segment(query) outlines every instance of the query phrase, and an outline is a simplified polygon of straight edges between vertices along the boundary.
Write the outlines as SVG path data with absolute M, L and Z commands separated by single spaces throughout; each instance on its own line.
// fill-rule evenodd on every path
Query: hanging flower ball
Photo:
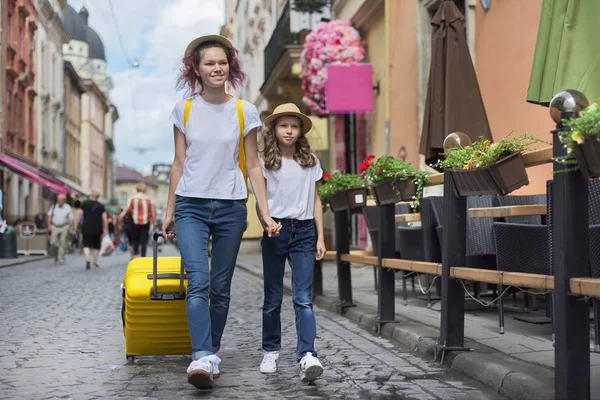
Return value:
M 325 83 L 327 79 L 326 65 L 342 64 L 346 65 L 359 63 L 363 61 L 365 54 L 365 50 L 359 32 L 352 26 L 350 21 L 335 20 L 328 22 L 321 22 L 307 35 L 302 53 L 300 58 L 302 70 L 301 69 L 302 88 L 305 94 L 303 100 L 306 106 L 319 116 L 326 114 L 325 93 Z

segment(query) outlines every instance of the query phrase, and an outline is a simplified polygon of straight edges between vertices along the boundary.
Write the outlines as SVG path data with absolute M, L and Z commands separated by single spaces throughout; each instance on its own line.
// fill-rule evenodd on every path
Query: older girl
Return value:
M 179 248 L 188 279 L 186 306 L 192 349 L 192 361 L 187 370 L 189 383 L 200 389 L 213 387 L 213 378 L 220 375 L 220 359 L 216 354 L 219 350 L 229 308 L 231 282 L 238 252 L 247 223 L 246 199 L 248 195 L 246 173 L 249 177 L 268 235 L 276 233 L 279 228 L 269 214 L 266 200 L 265 187 L 257 152 L 257 128 L 261 125 L 257 109 L 250 103 L 236 99 L 224 90 L 227 81 L 235 88 L 240 86 L 245 77 L 237 58 L 237 51 L 226 38 L 217 35 L 201 36 L 192 41 L 185 50 L 182 71 L 177 88 L 186 88 L 192 96 L 176 103 L 170 118 L 174 126 L 175 154 L 170 174 L 169 195 L 162 232 L 168 239 L 174 235 L 166 233 L 175 222 Z M 207 244 L 212 237 L 212 259 L 209 267 Z

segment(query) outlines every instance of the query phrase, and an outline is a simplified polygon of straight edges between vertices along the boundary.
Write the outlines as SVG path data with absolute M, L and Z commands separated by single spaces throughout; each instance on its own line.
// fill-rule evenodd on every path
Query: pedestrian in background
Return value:
M 89 200 L 85 201 L 82 207 L 83 209 L 82 217 L 83 219 L 82 226 L 83 244 L 86 263 L 86 269 L 91 269 L 90 258 L 91 252 L 93 252 L 93 264 L 96 268 L 99 267 L 97 262 L 103 236 L 108 235 L 108 227 L 107 214 L 104 206 L 98 202 L 99 193 L 93 191 L 89 196 Z
M 321 179 L 323 172 L 317 157 L 311 150 L 306 134 L 311 130 L 312 122 L 306 115 L 302 114 L 295 104 L 289 103 L 278 106 L 272 114 L 264 120 L 265 127 L 262 133 L 263 145 L 261 164 L 266 182 L 268 207 L 274 220 L 282 225 L 281 235 L 275 236 L 264 235 L 261 242 L 262 250 L 264 284 L 263 333 L 262 345 L 264 354 L 260 367 L 260 373 L 276 373 L 281 345 L 281 307 L 283 295 L 283 283 L 286 260 L 288 260 L 292 270 L 293 303 L 295 312 L 297 338 L 296 359 L 299 364 L 302 382 L 313 382 L 324 372 L 315 350 L 316 325 L 312 301 L 312 290 L 315 254 L 319 261 L 325 254 L 322 205 L 317 192 L 317 182 Z
M 192 350 L 192 361 L 187 370 L 189 383 L 200 389 L 212 388 L 214 377 L 220 376 L 220 359 L 218 355 L 229 309 L 231 282 L 243 234 L 247 226 L 247 214 L 246 201 L 248 194 L 244 163 L 263 219 L 270 235 L 281 228 L 270 217 L 267 206 L 264 183 L 257 152 L 257 128 L 261 125 L 256 107 L 251 103 L 237 99 L 226 92 L 226 81 L 234 88 L 240 87 L 246 77 L 239 64 L 237 52 L 228 39 L 217 34 L 195 38 L 184 51 L 182 74 L 178 82 L 180 88 L 187 89 L 191 97 L 180 101 L 174 107 L 170 119 L 174 126 L 175 157 L 170 172 L 169 195 L 162 229 L 165 238 L 174 238 L 168 231 L 175 222 L 178 245 L 188 281 L 186 307 Z M 212 239 L 212 255 L 210 269 L 207 249 L 210 236 Z
M 147 245 L 148 245 L 150 225 L 155 223 L 155 215 L 154 208 L 151 198 L 146 194 L 147 186 L 143 183 L 139 183 L 136 188 L 137 193 L 130 198 L 127 209 L 123 210 L 120 215 L 120 219 L 124 219 L 128 212 L 131 216 L 132 220 L 130 239 L 131 238 L 133 250 L 133 258 L 137 257 L 141 254 L 142 257 L 146 257 Z
M 53 250 L 55 263 L 61 264 L 65 264 L 65 255 L 67 239 L 67 235 L 74 233 L 75 227 L 75 219 L 73 211 L 70 205 L 66 203 L 66 194 L 58 194 L 56 202 L 48 211 L 47 216 L 47 230 L 51 233 L 50 244 Z

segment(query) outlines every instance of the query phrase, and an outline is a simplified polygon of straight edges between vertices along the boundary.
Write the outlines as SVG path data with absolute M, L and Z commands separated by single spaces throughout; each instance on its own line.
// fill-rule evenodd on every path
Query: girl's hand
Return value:
M 162 230 L 163 238 L 166 239 L 172 239 L 176 236 L 173 232 L 175 227 L 174 220 L 172 213 L 167 211 L 164 218 L 162 225 Z M 166 232 L 169 231 L 169 233 Z
M 316 247 L 316 260 L 320 260 L 324 258 L 326 251 L 326 249 L 324 241 L 321 239 L 320 238 L 317 242 Z

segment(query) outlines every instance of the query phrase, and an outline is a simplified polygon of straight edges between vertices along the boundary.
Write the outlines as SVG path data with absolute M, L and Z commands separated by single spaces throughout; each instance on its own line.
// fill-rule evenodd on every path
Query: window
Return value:
M 45 80 L 46 82 L 45 75 L 45 67 L 44 69 L 45 63 L 45 45 L 44 41 L 41 41 L 40 46 L 40 51 L 41 53 L 39 66 L 40 64 L 40 83 L 42 88 L 45 88 Z
M 126 192 L 121 192 L 120 195 L 120 204 L 125 205 L 127 204 L 128 197 Z
M 34 110 L 33 103 L 33 98 L 29 106 L 29 116 L 28 114 L 29 122 L 29 142 L 32 143 L 34 139 L 34 115 L 33 108 Z
M 54 95 L 56 92 L 56 56 L 57 55 L 53 54 L 52 59 L 52 63 L 51 78 L 50 76 L 52 87 L 52 94 Z
M 13 118 L 12 95 L 10 88 L 6 93 L 7 113 L 7 128 L 8 132 L 13 130 L 13 125 L 12 127 L 13 122 Z
M 17 124 L 18 134 L 23 136 L 24 137 L 25 136 L 25 132 L 23 132 L 23 107 L 24 107 L 22 94 L 18 94 L 17 115 Z
M 12 45 L 13 35 L 12 29 L 13 31 L 12 23 L 13 15 L 14 14 L 10 13 L 8 15 L 8 22 L 7 27 L 8 33 L 7 31 L 8 37 L 8 44 L 11 45 Z

